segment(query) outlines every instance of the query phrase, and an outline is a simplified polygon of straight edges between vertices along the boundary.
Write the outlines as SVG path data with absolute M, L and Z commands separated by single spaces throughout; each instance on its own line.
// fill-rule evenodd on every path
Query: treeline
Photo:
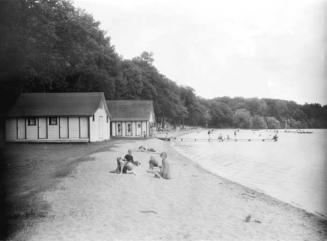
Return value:
M 1 0 L 0 5 L 0 104 L 1 114 L 5 113 L 21 92 L 74 92 L 99 91 L 104 92 L 107 99 L 153 99 L 157 122 L 168 122 L 175 124 L 197 125 L 224 128 L 228 127 L 249 128 L 276 128 L 283 127 L 287 121 L 289 127 L 296 128 L 327 128 L 327 107 L 316 104 L 299 105 L 291 101 L 267 99 L 251 99 L 222 97 L 208 100 L 196 96 L 192 88 L 178 85 L 159 72 L 153 65 L 153 57 L 151 53 L 145 52 L 132 59 L 125 59 L 117 53 L 107 34 L 99 28 L 99 23 L 89 14 L 84 11 L 73 6 L 68 0 Z

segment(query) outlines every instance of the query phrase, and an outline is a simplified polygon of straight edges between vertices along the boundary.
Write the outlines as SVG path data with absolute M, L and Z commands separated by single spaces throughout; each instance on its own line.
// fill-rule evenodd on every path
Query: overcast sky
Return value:
M 140 55 L 143 50 L 154 52 L 154 64 L 162 74 L 182 85 L 188 85 L 195 89 L 197 95 L 207 98 L 219 96 L 267 97 L 294 100 L 299 103 L 312 102 L 327 104 L 327 0 L 227 0 L 221 1 L 213 0 L 73 0 L 76 6 L 81 8 L 92 14 L 96 20 L 101 21 L 101 28 L 106 31 L 118 53 L 125 58 L 130 58 Z

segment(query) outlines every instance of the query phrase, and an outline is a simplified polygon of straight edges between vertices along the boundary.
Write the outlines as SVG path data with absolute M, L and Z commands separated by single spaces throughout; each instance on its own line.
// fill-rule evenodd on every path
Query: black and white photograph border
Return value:
M 234 0 L 228 1 L 198 0 L 0 0 L 0 240 L 8 241 L 143 240 L 327 240 L 327 0 Z

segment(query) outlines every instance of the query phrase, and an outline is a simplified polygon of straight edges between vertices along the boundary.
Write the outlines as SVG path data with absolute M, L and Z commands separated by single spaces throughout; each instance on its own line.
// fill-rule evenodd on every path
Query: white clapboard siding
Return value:
M 97 140 L 103 140 L 104 134 L 104 122 L 103 118 L 104 120 L 103 116 L 98 116 L 98 137 L 99 139 Z
M 136 136 L 136 123 L 134 122 L 132 122 L 132 136 Z
M 111 122 L 111 130 L 112 136 L 116 136 L 116 123 L 115 122 Z
M 126 122 L 122 122 L 122 136 L 126 136 Z
M 110 138 L 110 129 L 109 127 L 110 123 L 109 118 L 107 122 L 107 113 L 104 108 L 103 106 L 100 106 L 93 116 L 89 117 L 90 125 L 89 123 L 90 129 L 90 141 L 93 142 L 107 140 L 111 139 Z
M 18 133 L 17 135 L 18 139 L 25 139 L 26 137 L 25 119 L 26 118 L 18 118 L 17 121 L 17 129 Z

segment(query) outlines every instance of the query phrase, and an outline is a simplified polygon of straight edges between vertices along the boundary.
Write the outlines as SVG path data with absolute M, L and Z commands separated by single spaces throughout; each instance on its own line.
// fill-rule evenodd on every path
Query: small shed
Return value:
M 7 115 L 5 123 L 5 140 L 11 142 L 96 142 L 110 139 L 110 117 L 105 98 L 103 93 L 99 92 L 91 92 L 87 93 L 24 93 L 20 95 L 15 104 Z
M 148 137 L 152 135 L 152 131 L 154 127 L 155 121 L 155 117 L 153 105 L 153 101 L 149 100 L 110 100 L 106 102 L 111 115 L 111 136 L 116 137 Z

